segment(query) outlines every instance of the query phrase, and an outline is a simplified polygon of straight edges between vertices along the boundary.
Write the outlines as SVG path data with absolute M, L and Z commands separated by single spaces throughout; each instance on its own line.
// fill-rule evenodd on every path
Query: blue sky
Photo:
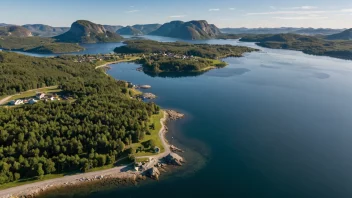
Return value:
M 19 24 L 17 25 L 39 23 L 55 26 L 70 26 L 71 23 L 79 19 L 86 19 L 100 24 L 121 25 L 128 25 L 154 23 L 162 23 L 174 20 L 180 20 L 184 21 L 204 19 L 220 27 L 302 27 L 352 28 L 352 0 L 297 0 L 293 1 L 273 0 L 243 0 L 239 1 L 233 0 L 175 0 L 171 1 L 167 0 L 115 0 L 1 0 L 0 7 L 0 23 Z

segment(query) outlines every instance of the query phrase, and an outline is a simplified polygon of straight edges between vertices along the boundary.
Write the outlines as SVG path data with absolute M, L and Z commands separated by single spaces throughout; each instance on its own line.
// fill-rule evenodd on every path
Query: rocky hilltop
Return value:
M 20 26 L 3 26 L 5 27 L 0 27 L 0 36 L 6 36 L 23 37 L 29 37 L 33 36 L 32 33 L 32 32 L 25 28 Z
M 179 21 L 174 21 L 167 23 L 163 25 L 158 29 L 150 33 L 152 35 L 171 37 L 184 39 L 193 40 L 207 39 L 214 38 L 218 35 L 221 34 L 219 29 L 214 25 L 212 24 L 208 24 L 208 22 L 204 20 L 200 20 L 198 21 L 191 21 L 187 22 Z
M 72 24 L 70 30 L 67 32 L 61 35 L 54 37 L 56 39 L 61 42 L 85 43 L 89 43 L 110 42 L 116 42 L 122 40 L 123 38 L 119 35 L 114 32 L 107 31 L 104 27 L 103 25 L 96 24 L 89 21 L 83 20 L 78 20 Z
M 144 35 L 142 34 L 144 33 L 139 30 L 131 26 L 127 26 L 122 28 L 118 30 L 117 29 L 117 33 L 121 35 L 135 35 L 133 36 Z
M 36 36 L 47 37 L 51 37 L 56 36 L 62 34 L 66 32 L 71 28 L 67 27 L 53 27 L 48 25 L 40 24 L 28 24 L 21 26 L 27 29 L 32 32 L 32 34 Z
M 335 34 L 327 36 L 326 38 L 330 40 L 352 40 L 352 28 L 347 30 L 346 30 L 340 33 Z

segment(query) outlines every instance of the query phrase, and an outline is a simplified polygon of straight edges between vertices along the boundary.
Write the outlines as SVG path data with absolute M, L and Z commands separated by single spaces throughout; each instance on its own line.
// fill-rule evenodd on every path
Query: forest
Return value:
M 160 73 L 164 73 L 185 72 L 200 72 L 214 68 L 218 67 L 224 67 L 227 65 L 225 62 L 218 60 L 201 58 L 197 58 L 181 59 L 159 56 L 150 56 L 139 60 L 138 63 L 142 64 L 143 68 L 144 71 L 147 72 L 156 74 Z
M 12 50 L 28 52 L 44 54 L 59 53 L 64 53 L 75 52 L 84 50 L 84 48 L 74 43 L 65 43 L 57 42 L 53 39 L 51 38 L 37 37 L 22 37 L 6 36 L 2 36 L 4 37 L 0 37 L 0 48 L 7 50 Z
M 197 56 L 203 58 L 218 59 L 228 57 L 241 57 L 244 53 L 248 52 L 257 51 L 256 49 L 241 46 L 223 45 L 196 44 L 192 44 L 181 42 L 160 42 L 148 40 L 130 40 L 123 43 L 127 44 L 120 47 L 114 48 L 116 53 L 138 54 L 161 53 L 170 53 L 189 56 Z
M 261 35 L 248 35 L 241 38 L 240 41 L 251 42 L 257 42 L 257 45 L 264 47 L 276 49 L 287 49 L 301 51 L 307 54 L 323 56 L 328 56 L 343 59 L 352 60 L 352 41 L 344 40 L 325 40 L 320 37 L 309 36 L 294 34 L 265 34 Z
M 95 65 L 88 63 L 75 63 L 60 57 L 52 58 L 42 58 L 30 57 L 8 52 L 0 52 L 1 84 L 1 93 L 5 94 L 48 85 L 56 84 L 66 93 L 74 96 L 75 101 L 40 102 L 33 105 L 25 105 L 13 108 L 0 108 L 0 184 L 2 184 L 27 178 L 40 178 L 47 174 L 86 171 L 93 168 L 115 163 L 116 159 L 123 154 L 133 153 L 134 151 L 127 149 L 130 144 L 141 141 L 149 132 L 148 122 L 151 116 L 159 113 L 160 108 L 152 103 L 145 103 L 131 98 L 125 82 L 119 81 L 107 76 L 102 70 L 94 69 Z

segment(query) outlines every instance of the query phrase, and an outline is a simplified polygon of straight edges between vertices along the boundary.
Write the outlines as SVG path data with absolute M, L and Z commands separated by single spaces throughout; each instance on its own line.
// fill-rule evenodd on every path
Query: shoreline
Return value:
M 109 169 L 99 171 L 84 173 L 73 175 L 42 181 L 32 183 L 6 189 L 0 191 L 0 197 L 3 198 L 19 197 L 26 196 L 35 196 L 46 191 L 56 188 L 86 184 L 93 181 L 97 181 L 107 179 L 128 179 L 135 180 L 143 176 L 144 172 L 133 170 L 132 163 L 130 164 L 116 167 Z M 172 119 L 169 114 L 167 110 L 163 109 L 164 115 L 162 119 L 160 119 L 161 127 L 158 134 L 165 148 L 164 152 L 156 155 L 136 157 L 136 158 L 149 158 L 149 163 L 147 166 L 148 168 L 152 168 L 163 158 L 167 156 L 172 153 L 170 148 L 171 146 L 166 139 L 167 128 L 166 123 L 168 119 Z

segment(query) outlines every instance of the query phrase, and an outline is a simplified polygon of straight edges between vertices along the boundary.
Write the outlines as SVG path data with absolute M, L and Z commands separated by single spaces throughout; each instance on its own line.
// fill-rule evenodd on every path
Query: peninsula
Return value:
M 61 177 L 67 173 L 83 173 L 105 169 L 113 168 L 116 163 L 122 160 L 128 165 L 141 157 L 148 157 L 155 156 L 149 168 L 153 168 L 155 162 L 169 154 L 169 147 L 163 139 L 165 113 L 155 103 L 145 103 L 134 97 L 134 93 L 126 82 L 113 79 L 97 67 L 101 62 L 84 61 L 80 62 L 73 60 L 80 57 L 65 56 L 52 58 L 41 58 L 26 56 L 9 52 L 0 52 L 0 63 L 2 67 L 0 98 L 24 100 L 36 90 L 42 93 L 32 96 L 37 98 L 36 102 L 12 106 L 0 107 L 0 128 L 2 132 L 0 140 L 1 147 L 0 152 L 0 188 L 8 188 L 43 180 Z M 50 98 L 41 98 L 49 94 L 49 90 L 44 88 L 54 85 L 55 93 L 51 93 Z M 10 189 L 0 193 L 15 192 L 19 193 L 21 189 L 27 191 L 27 187 L 19 187 L 14 191 Z M 36 186 L 40 189 L 48 187 L 46 182 L 30 185 L 30 187 Z M 69 177 L 53 181 L 64 186 Z M 109 170 L 94 174 L 110 174 Z M 72 183 L 77 182 L 74 175 Z M 80 174 L 79 178 L 86 177 Z M 118 168 L 114 168 L 115 173 Z
M 143 65 L 143 71 L 158 74 L 158 73 L 179 72 L 200 72 L 215 68 L 227 66 L 225 62 L 221 61 L 221 58 L 232 57 L 241 57 L 245 53 L 258 50 L 252 48 L 239 46 L 225 45 L 192 44 L 180 42 L 166 43 L 148 40 L 131 40 L 125 42 L 125 46 L 115 48 L 115 53 L 128 54 L 137 54 L 141 56 L 141 59 L 137 62 Z
M 352 60 L 352 41 L 349 41 L 350 37 L 344 35 L 349 35 L 349 30 L 347 30 L 343 33 L 325 37 L 321 38 L 319 37 L 309 36 L 294 34 L 288 34 L 250 35 L 243 36 L 239 41 L 252 42 L 256 42 L 259 46 L 276 49 L 287 49 L 301 51 L 307 54 L 322 56 L 328 56 L 343 59 Z M 341 39 L 339 40 L 326 40 L 323 38 L 332 39 Z

